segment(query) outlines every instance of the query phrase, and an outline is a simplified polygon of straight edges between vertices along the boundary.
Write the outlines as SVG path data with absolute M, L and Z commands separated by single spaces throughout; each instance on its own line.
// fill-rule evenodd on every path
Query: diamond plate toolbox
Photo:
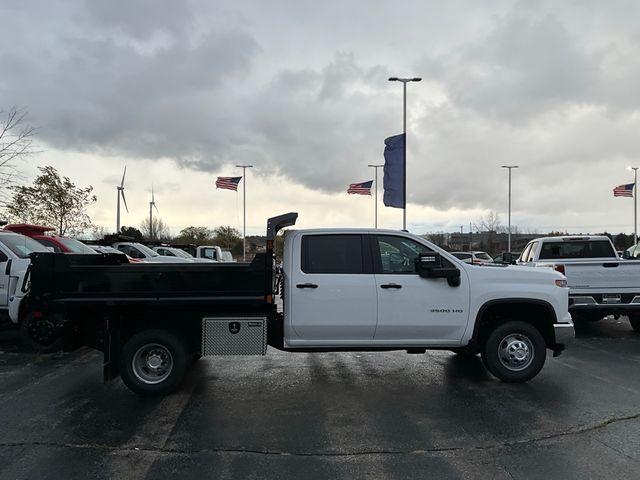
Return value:
M 214 318 L 203 318 L 202 327 L 202 355 L 265 355 L 267 347 L 267 321 L 265 317 L 216 317 Z

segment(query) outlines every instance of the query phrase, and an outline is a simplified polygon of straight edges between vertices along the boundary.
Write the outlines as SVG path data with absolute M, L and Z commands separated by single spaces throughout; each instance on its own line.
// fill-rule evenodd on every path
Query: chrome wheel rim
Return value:
M 146 344 L 138 349 L 132 359 L 132 370 L 137 379 L 146 384 L 157 384 L 165 380 L 171 374 L 173 367 L 173 358 L 170 351 L 164 346 L 159 344 Z
M 517 372 L 521 371 L 529 367 L 533 360 L 535 352 L 533 344 L 527 336 L 519 333 L 514 333 L 508 335 L 502 339 L 498 346 L 498 357 L 501 364 L 510 371 Z

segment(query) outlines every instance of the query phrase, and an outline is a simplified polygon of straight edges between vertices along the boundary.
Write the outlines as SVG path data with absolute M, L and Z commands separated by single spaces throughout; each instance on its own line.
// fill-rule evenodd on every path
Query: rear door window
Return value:
M 302 238 L 302 271 L 311 274 L 365 274 L 363 248 L 363 239 L 361 235 L 343 234 L 345 235 L 307 235 Z

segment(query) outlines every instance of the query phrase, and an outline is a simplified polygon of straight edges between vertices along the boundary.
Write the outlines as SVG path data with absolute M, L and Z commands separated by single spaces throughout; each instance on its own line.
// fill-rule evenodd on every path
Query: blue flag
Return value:
M 385 143 L 384 158 L 385 158 L 383 184 L 384 191 L 383 202 L 385 206 L 397 208 L 405 208 L 404 187 L 404 164 L 405 134 L 399 134 L 385 139 Z

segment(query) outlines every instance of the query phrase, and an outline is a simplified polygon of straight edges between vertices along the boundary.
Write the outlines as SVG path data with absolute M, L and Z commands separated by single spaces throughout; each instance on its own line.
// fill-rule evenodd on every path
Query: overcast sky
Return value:
M 41 0 L 0 3 L 0 109 L 25 108 L 38 132 L 39 153 L 21 166 L 30 181 L 39 165 L 52 165 L 80 185 L 93 185 L 99 201 L 89 210 L 94 222 L 115 231 L 116 185 L 127 165 L 126 194 L 130 211 L 122 214 L 122 224 L 137 226 L 148 214 L 152 182 L 160 215 L 175 233 L 189 225 L 242 227 L 242 191 L 215 190 L 215 177 L 240 175 L 235 164 L 253 164 L 247 182 L 247 234 L 263 234 L 267 217 L 298 210 L 300 226 L 373 226 L 374 198 L 345 194 L 348 184 L 374 178 L 368 164 L 383 163 L 384 138 L 402 131 L 402 85 L 386 81 L 389 76 L 421 76 L 423 81 L 408 86 L 408 228 L 415 233 L 468 230 L 481 216 L 495 210 L 507 224 L 508 174 L 500 165 L 520 165 L 513 173 L 512 223 L 523 230 L 585 232 L 633 232 L 633 198 L 613 198 L 613 186 L 634 181 L 628 166 L 640 166 L 640 4 L 636 1 L 481 1 L 278 1 Z M 402 211 L 379 205 L 379 226 L 386 228 L 402 227 Z

